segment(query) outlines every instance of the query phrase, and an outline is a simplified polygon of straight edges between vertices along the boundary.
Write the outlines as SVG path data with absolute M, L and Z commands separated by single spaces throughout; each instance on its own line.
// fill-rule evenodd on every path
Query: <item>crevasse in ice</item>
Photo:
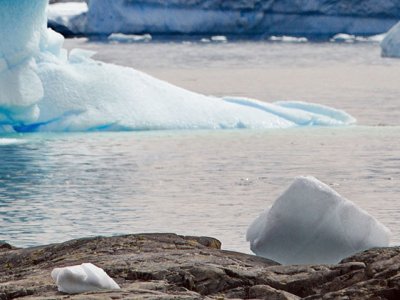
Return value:
M 92 52 L 76 49 L 68 53 L 63 47 L 63 37 L 46 27 L 46 16 L 47 0 L 0 0 L 0 31 L 2 38 L 0 42 L 0 131 L 32 132 L 37 131 L 73 131 L 183 129 L 265 128 L 285 128 L 289 127 L 319 125 L 324 126 L 353 124 L 355 120 L 345 112 L 320 105 L 300 102 L 291 102 L 267 103 L 249 99 L 237 98 L 219 98 L 206 96 L 185 90 L 130 68 L 104 63 L 91 59 Z
M 302 264 L 337 263 L 342 259 L 360 251 L 375 247 L 381 247 L 388 246 L 390 233 L 388 229 L 373 217 L 350 201 L 341 196 L 325 184 L 313 177 L 298 177 L 282 195 L 273 203 L 272 207 L 264 211 L 250 226 L 247 233 L 247 239 L 250 243 L 252 251 L 258 255 L 271 259 L 283 264 Z

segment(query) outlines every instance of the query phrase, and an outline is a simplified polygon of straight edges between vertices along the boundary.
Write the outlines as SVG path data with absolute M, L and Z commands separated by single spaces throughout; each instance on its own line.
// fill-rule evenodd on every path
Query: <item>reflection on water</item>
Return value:
M 186 132 L 154 132 L 48 135 L 23 135 L 24 144 L 13 143 L 0 146 L 0 239 L 21 246 L 35 245 L 94 235 L 108 235 L 139 232 L 175 232 L 183 234 L 209 235 L 222 239 L 225 248 L 248 252 L 248 246 L 244 239 L 246 228 L 254 218 L 276 198 L 296 175 L 314 175 L 375 216 L 393 231 L 395 244 L 400 242 L 400 203 L 396 200 L 400 190 L 400 157 L 398 151 L 400 144 L 400 127 L 352 127 L 332 129 L 325 128 L 258 131 Z

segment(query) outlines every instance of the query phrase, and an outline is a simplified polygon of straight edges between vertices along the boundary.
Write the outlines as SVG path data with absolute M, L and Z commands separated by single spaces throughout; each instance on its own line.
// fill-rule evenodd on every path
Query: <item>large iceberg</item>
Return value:
M 0 42 L 0 131 L 30 132 L 35 131 L 147 130 L 158 129 L 213 129 L 236 128 L 284 128 L 296 126 L 327 125 L 345 125 L 355 123 L 354 119 L 344 112 L 320 105 L 297 102 L 280 102 L 271 104 L 249 99 L 235 98 L 216 98 L 191 92 L 156 79 L 133 69 L 104 63 L 91 59 L 92 52 L 76 49 L 69 53 L 62 48 L 64 39 L 60 34 L 46 28 L 46 14 L 47 0 L 0 0 L 0 30 L 2 38 Z
M 389 230 L 370 215 L 350 201 L 341 196 L 325 184 L 312 177 L 299 177 L 292 184 L 274 203 L 271 208 L 263 212 L 250 226 L 247 233 L 247 240 L 250 241 L 252 251 L 261 256 L 274 260 L 283 264 L 304 264 L 337 263 L 342 259 L 360 251 L 375 247 L 383 247 L 389 245 Z
M 381 43 L 381 47 L 382 51 L 381 53 L 383 57 L 400 57 L 400 22 L 399 22 L 392 28 L 389 31 Z
M 379 1 L 373 0 L 359 1 L 337 0 L 282 0 L 278 1 L 258 0 L 237 1 L 233 0 L 90 0 L 86 30 L 86 34 L 95 34 L 128 33 L 173 34 L 177 33 L 192 34 L 248 34 L 271 35 L 314 36 L 332 36 L 338 33 L 343 33 L 359 35 L 372 35 L 386 32 L 400 17 L 400 2 L 393 0 L 385 0 Z

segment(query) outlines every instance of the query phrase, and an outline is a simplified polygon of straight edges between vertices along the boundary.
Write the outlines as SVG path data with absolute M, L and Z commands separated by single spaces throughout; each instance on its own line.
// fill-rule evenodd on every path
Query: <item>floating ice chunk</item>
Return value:
M 217 42 L 224 43 L 228 42 L 228 38 L 225 36 L 217 35 L 219 36 L 213 36 L 209 39 L 213 42 Z
M 332 42 L 339 42 L 352 43 L 356 40 L 356 36 L 348 34 L 342 33 L 340 33 L 335 35 L 329 40 Z
M 272 36 L 268 39 L 271 41 L 276 42 L 293 43 L 304 43 L 308 42 L 308 39 L 304 37 L 300 37 L 284 36 Z
M 332 42 L 341 42 L 348 43 L 361 42 L 378 43 L 382 41 L 385 36 L 385 34 L 381 34 L 370 36 L 357 36 L 343 33 L 339 33 L 334 36 L 329 40 Z
M 20 132 L 51 131 L 95 131 L 179 129 L 274 128 L 285 128 L 297 126 L 324 125 L 347 125 L 354 122 L 353 118 L 336 110 L 309 104 L 263 103 L 255 100 L 211 97 L 191 92 L 157 79 L 133 69 L 100 62 L 92 59 L 93 52 L 76 49 L 68 53 L 62 47 L 64 39 L 60 34 L 46 28 L 46 8 L 48 0 L 1 0 L 2 6 L 0 13 L 0 32 L 4 38 L 0 42 L 0 127 Z M 212 41 L 227 41 L 225 36 L 213 36 Z
M 61 268 L 56 268 L 52 271 L 51 276 L 56 283 L 59 291 L 70 294 L 82 293 L 92 291 L 100 290 L 104 289 L 115 290 L 120 289 L 119 285 L 111 278 L 108 276 L 104 270 L 90 263 L 82 263 L 84 264 Z
M 392 28 L 389 31 L 381 43 L 381 55 L 384 57 L 400 57 L 400 22 L 399 22 Z
M 271 208 L 263 212 L 250 226 L 247 232 L 247 239 L 250 243 L 252 251 L 258 255 L 274 260 L 283 264 L 305 264 L 336 263 L 354 253 L 374 247 L 383 247 L 389 245 L 389 230 L 370 215 L 350 201 L 341 196 L 325 184 L 312 177 L 298 177 L 291 185 L 274 203 Z
M 152 40 L 152 36 L 149 34 L 138 35 L 132 34 L 112 33 L 112 34 L 108 36 L 108 40 L 112 42 L 123 43 L 146 42 L 148 42 Z
M 202 43 L 209 43 L 212 41 L 208 38 L 201 38 L 200 41 Z
M 0 146 L 6 146 L 10 145 L 23 144 L 27 142 L 26 140 L 13 138 L 0 138 Z M 2 131 L 1 126 L 0 128 L 0 134 Z

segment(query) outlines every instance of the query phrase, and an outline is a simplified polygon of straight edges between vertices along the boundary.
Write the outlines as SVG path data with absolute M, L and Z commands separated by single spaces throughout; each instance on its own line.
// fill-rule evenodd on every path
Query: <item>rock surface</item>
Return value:
M 58 244 L 25 249 L 16 249 L 6 245 L 0 252 L 0 299 L 133 299 L 221 299 L 225 298 L 284 299 L 400 299 L 400 247 L 373 249 L 353 256 L 336 265 L 281 266 L 272 261 L 254 256 L 229 251 L 219 250 L 221 243 L 215 239 L 204 237 L 186 237 L 173 234 L 140 234 L 115 237 L 101 237 L 80 239 Z M 77 295 L 64 295 L 59 293 L 49 274 L 53 268 L 79 264 L 84 262 L 91 262 L 104 269 L 121 287 L 121 291 L 110 291 L 96 292 Z

